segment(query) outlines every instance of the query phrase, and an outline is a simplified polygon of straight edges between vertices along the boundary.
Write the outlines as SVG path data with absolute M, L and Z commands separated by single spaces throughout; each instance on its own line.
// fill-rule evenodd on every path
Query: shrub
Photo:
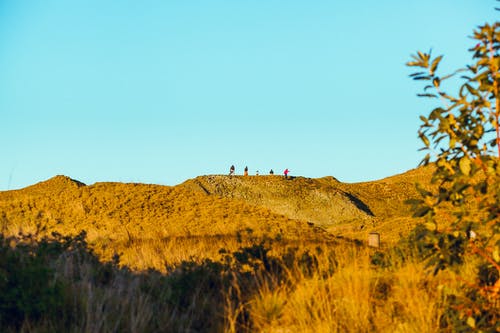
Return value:
M 438 68 L 443 56 L 434 57 L 429 53 L 418 52 L 407 65 L 420 68 L 410 77 L 428 83 L 419 96 L 439 100 L 443 103 L 433 109 L 428 116 L 421 116 L 422 124 L 418 133 L 427 153 L 422 164 L 434 163 L 436 167 L 431 181 L 438 186 L 436 192 L 418 188 L 422 198 L 410 201 L 414 206 L 415 217 L 425 217 L 426 223 L 415 230 L 412 236 L 417 243 L 419 252 L 434 269 L 434 273 L 450 268 L 459 269 L 466 257 L 476 257 L 480 268 L 474 280 L 463 283 L 468 290 L 466 299 L 456 297 L 450 304 L 450 311 L 443 322 L 461 330 L 465 327 L 492 330 L 499 329 L 500 259 L 500 71 L 500 22 L 483 25 L 473 32 L 474 45 L 470 50 L 474 63 L 447 75 L 438 75 Z M 460 72 L 462 83 L 455 96 L 444 91 L 444 81 L 456 77 Z M 486 276 L 488 283 L 477 283 Z
M 31 243 L 18 242 L 13 238 L 5 238 L 0 234 L 0 327 L 12 327 L 18 329 L 25 320 L 36 322 L 45 316 L 54 317 L 59 313 L 64 304 L 63 287 L 61 282 L 53 279 L 54 271 L 48 265 L 48 259 L 61 250 L 59 244 L 44 239 L 36 247 Z

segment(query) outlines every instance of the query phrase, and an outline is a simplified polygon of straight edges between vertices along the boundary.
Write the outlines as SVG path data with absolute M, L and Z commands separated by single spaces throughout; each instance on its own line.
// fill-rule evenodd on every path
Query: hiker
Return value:
M 257 177 L 259 175 L 259 171 L 257 169 L 256 174 Z
M 289 178 L 288 177 L 289 170 L 287 169 L 285 169 L 284 172 L 285 179 Z
M 248 176 L 248 167 L 246 166 L 244 170 L 244 176 Z
M 274 171 L 271 169 L 269 173 L 270 175 L 274 175 Z
M 235 169 L 234 165 L 231 165 L 229 174 L 230 176 L 234 175 Z

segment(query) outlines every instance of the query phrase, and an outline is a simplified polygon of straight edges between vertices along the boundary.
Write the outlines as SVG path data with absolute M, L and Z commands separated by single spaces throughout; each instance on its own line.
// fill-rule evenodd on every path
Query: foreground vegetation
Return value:
M 457 273 L 441 272 L 436 275 L 428 274 L 416 251 L 403 244 L 394 249 L 374 250 L 359 244 L 341 241 L 311 244 L 300 244 L 277 240 L 249 239 L 236 251 L 220 251 L 218 259 L 203 258 L 182 261 L 165 267 L 165 273 L 156 270 L 134 271 L 120 264 L 118 255 L 111 261 L 102 263 L 88 246 L 83 233 L 75 237 L 65 237 L 57 234 L 37 240 L 33 235 L 0 238 L 0 325 L 2 331 L 19 332 L 278 332 L 367 332 L 380 331 L 421 332 L 450 331 L 472 329 L 470 321 L 456 306 L 457 299 L 478 303 L 481 295 L 469 295 L 470 288 L 462 282 L 476 273 L 473 262 L 466 262 Z M 486 312 L 473 314 L 476 328 L 498 329 L 498 303 L 496 309 L 491 305 Z
M 434 109 L 426 116 L 421 116 L 422 123 L 418 133 L 424 145 L 422 149 L 428 152 L 422 164 L 433 161 L 436 166 L 431 182 L 438 187 L 433 192 L 420 188 L 420 198 L 411 201 L 415 209 L 415 215 L 424 218 L 426 222 L 418 231 L 417 243 L 427 258 L 435 273 L 444 270 L 460 269 L 466 260 L 476 260 L 476 273 L 463 279 L 469 288 L 468 298 L 456 299 L 456 308 L 462 317 L 466 317 L 469 328 L 476 329 L 488 322 L 495 325 L 485 325 L 494 332 L 499 330 L 497 314 L 499 310 L 500 287 L 500 22 L 478 26 L 471 37 L 476 44 L 468 50 L 472 53 L 472 63 L 447 75 L 440 75 L 438 69 L 443 56 L 433 57 L 430 53 L 418 52 L 407 65 L 418 69 L 410 76 L 427 84 L 419 96 L 439 100 Z M 445 82 L 451 78 L 460 84 L 456 93 L 448 93 Z M 495 312 L 493 319 L 488 315 Z

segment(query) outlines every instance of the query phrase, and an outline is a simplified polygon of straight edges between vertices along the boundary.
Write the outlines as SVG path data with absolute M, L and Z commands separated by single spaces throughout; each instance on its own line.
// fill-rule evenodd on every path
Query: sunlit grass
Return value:
M 129 252 L 123 253 L 119 263 L 109 264 L 99 263 L 76 251 L 62 253 L 50 263 L 54 270 L 54 281 L 64 281 L 65 308 L 62 322 L 47 317 L 42 321 L 24 320 L 22 330 L 29 332 L 58 331 L 62 326 L 76 332 L 122 331 L 129 332 L 161 332 L 194 330 L 224 332 L 433 332 L 440 331 L 440 321 L 447 308 L 447 297 L 451 292 L 460 295 L 462 286 L 460 278 L 466 279 L 475 274 L 472 263 L 456 273 L 448 271 L 434 276 L 425 269 L 424 264 L 410 255 L 388 249 L 380 251 L 343 241 L 329 242 L 306 242 L 238 237 L 182 237 L 162 240 L 136 240 L 129 244 Z M 154 266 L 161 267 L 155 271 L 150 269 Z
M 306 221 L 291 219 L 262 206 L 251 205 L 243 200 L 212 196 L 182 188 L 169 188 L 150 185 L 109 183 L 83 187 L 74 184 L 65 189 L 67 179 L 60 178 L 55 182 L 48 183 L 55 196 L 47 196 L 40 186 L 25 192 L 2 194 L 0 219 L 3 235 L 33 234 L 32 239 L 40 240 L 55 231 L 64 237 L 86 231 L 85 250 L 95 254 L 97 261 L 91 260 L 75 251 L 61 253 L 46 266 L 54 269 L 53 281 L 60 281 L 64 287 L 64 309 L 61 318 L 54 319 L 48 315 L 40 320 L 26 318 L 20 327 L 5 329 L 9 331 L 39 332 L 56 331 L 85 332 L 115 331 L 126 332 L 184 332 L 188 331 L 233 332 L 435 332 L 441 330 L 443 316 L 449 309 L 449 295 L 464 295 L 463 281 L 472 281 L 477 274 L 476 264 L 468 259 L 458 272 L 447 271 L 432 276 L 421 261 L 409 251 L 395 251 L 393 247 L 411 228 L 415 221 L 410 221 L 406 210 L 398 217 L 396 213 L 403 206 L 400 201 L 392 203 L 387 212 L 375 193 L 385 193 L 389 199 L 399 200 L 402 193 L 394 193 L 389 180 L 376 184 L 344 185 L 343 190 L 366 190 L 364 198 L 381 218 L 350 220 L 331 228 L 333 235 Z M 381 233 L 382 249 L 366 248 L 366 235 L 370 230 Z M 301 184 L 309 186 L 332 186 L 330 180 L 322 179 L 316 183 L 303 179 Z M 250 180 L 253 185 L 269 181 L 263 178 Z M 405 183 L 399 187 L 405 191 L 410 185 Z M 248 200 L 260 200 L 258 194 Z M 281 178 L 271 178 L 280 185 Z M 299 202 L 305 207 L 309 202 Z

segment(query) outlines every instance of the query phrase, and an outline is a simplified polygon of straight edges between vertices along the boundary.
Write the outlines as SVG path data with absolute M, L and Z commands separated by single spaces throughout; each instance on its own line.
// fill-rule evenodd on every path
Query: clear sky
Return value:
M 21 188 L 61 173 L 89 184 L 100 181 L 140 182 L 174 185 L 199 175 L 228 173 L 230 165 L 234 164 L 239 175 L 247 164 L 251 173 L 267 174 L 271 168 L 279 175 L 288 167 L 293 176 L 320 177 L 330 175 L 346 182 L 373 180 L 403 172 L 417 166 L 422 156 L 417 135 L 420 114 L 428 114 L 430 105 L 415 96 L 421 87 L 407 77 L 412 71 L 404 65 L 414 51 L 433 49 L 433 54 L 445 54 L 444 68 L 452 69 L 470 62 L 469 48 L 474 42 L 467 37 L 477 25 L 498 20 L 498 2 L 491 0 L 359 0 L 301 1 L 253 0 L 183 0 L 141 1 L 119 0 L 0 0 L 0 190 Z

